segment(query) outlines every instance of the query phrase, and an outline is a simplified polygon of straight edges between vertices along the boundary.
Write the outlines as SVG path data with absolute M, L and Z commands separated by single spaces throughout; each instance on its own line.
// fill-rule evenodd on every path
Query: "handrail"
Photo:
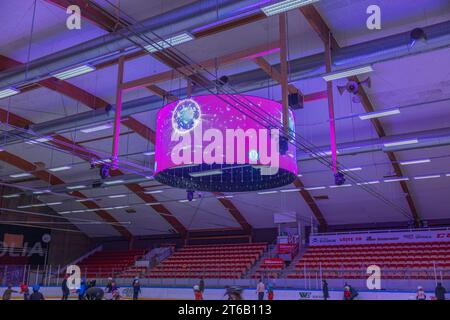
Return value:
M 76 259 L 70 263 L 62 267 L 61 270 L 63 270 L 67 269 L 67 267 L 71 265 L 75 265 L 79 262 L 85 259 L 89 256 L 99 251 L 102 251 L 103 249 L 103 245 L 101 244 L 97 246 L 83 255 Z

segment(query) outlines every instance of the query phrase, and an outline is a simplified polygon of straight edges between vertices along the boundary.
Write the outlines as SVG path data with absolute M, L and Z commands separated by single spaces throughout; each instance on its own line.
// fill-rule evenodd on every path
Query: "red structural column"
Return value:
M 124 56 L 119 57 L 118 68 L 117 85 L 116 92 L 116 106 L 115 113 L 113 137 L 112 148 L 112 162 L 113 168 L 117 168 L 118 156 L 120 133 L 121 120 L 122 102 L 123 90 L 122 90 L 124 67 Z

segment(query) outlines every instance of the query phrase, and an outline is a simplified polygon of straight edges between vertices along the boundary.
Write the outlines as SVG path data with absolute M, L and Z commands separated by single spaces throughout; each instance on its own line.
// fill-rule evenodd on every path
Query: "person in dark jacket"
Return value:
M 349 286 L 351 295 L 351 299 L 349 300 L 354 300 L 359 294 L 355 288 L 353 288 L 350 284 Z
M 205 283 L 203 277 L 201 277 L 199 283 L 199 289 L 203 295 L 205 288 Z
M 322 280 L 322 286 L 323 296 L 324 300 L 327 300 L 329 297 L 329 293 L 328 284 L 326 280 Z
M 132 284 L 133 290 L 133 300 L 138 300 L 139 295 L 141 291 L 141 289 L 140 282 L 138 277 L 135 277 Z
M 111 293 L 112 289 L 112 284 L 113 280 L 110 276 L 110 278 L 108 278 L 108 280 L 107 284 L 105 288 L 105 292 L 107 293 Z
M 11 300 L 12 293 L 17 293 L 17 291 L 12 289 L 12 284 L 8 284 L 7 290 L 6 288 L 3 294 L 2 300 Z
M 30 296 L 29 300 L 45 300 L 44 296 L 40 291 L 39 293 L 40 287 L 39 285 L 35 285 L 34 287 L 33 285 L 33 292 Z
M 446 300 L 445 294 L 447 293 L 445 287 L 442 286 L 442 283 L 438 283 L 435 289 L 435 296 L 437 300 Z
M 102 300 L 104 296 L 104 290 L 100 288 L 99 288 L 94 285 L 95 286 L 90 286 L 86 291 L 85 296 L 85 300 Z
M 62 295 L 62 300 L 68 300 L 68 299 L 70 292 L 70 291 L 68 287 L 67 283 L 69 276 L 67 273 L 64 277 L 64 278 L 61 285 Z

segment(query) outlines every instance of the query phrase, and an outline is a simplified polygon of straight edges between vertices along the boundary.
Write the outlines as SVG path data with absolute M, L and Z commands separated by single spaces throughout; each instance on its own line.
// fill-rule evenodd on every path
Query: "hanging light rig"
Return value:
M 282 96 L 282 119 L 283 131 L 280 135 L 280 154 L 285 154 L 288 149 L 289 140 L 288 138 L 290 134 L 289 129 L 289 120 L 288 81 L 288 74 L 287 51 L 287 29 L 286 13 L 279 14 L 280 50 L 279 52 L 280 56 L 281 96 Z
M 119 57 L 118 64 L 117 86 L 116 89 L 116 105 L 114 122 L 113 131 L 112 154 L 111 159 L 111 168 L 115 171 L 118 167 L 118 157 L 119 143 L 121 124 L 122 101 L 123 93 L 123 89 L 122 89 L 124 69 L 125 56 L 123 55 Z M 108 171 L 108 175 L 104 177 L 101 173 L 102 178 L 108 177 L 110 168 L 108 164 L 104 164 L 100 170 Z
M 327 84 L 328 106 L 329 119 L 330 129 L 330 143 L 331 147 L 332 169 L 336 186 L 337 185 L 343 185 L 346 181 L 343 173 L 338 170 L 337 161 L 336 131 L 335 125 L 334 104 L 333 88 L 333 84 L 332 80 L 326 82 Z M 326 72 L 329 73 L 331 72 L 332 60 L 332 40 L 331 42 L 332 37 L 330 32 L 327 33 L 327 38 L 325 42 L 325 60 Z
M 155 160 L 155 179 L 162 183 L 187 190 L 187 197 L 191 197 L 193 191 L 230 192 L 252 191 L 279 187 L 292 183 L 297 175 L 296 153 L 295 146 L 289 144 L 285 154 L 279 154 L 279 129 L 268 130 L 263 124 L 247 117 L 234 108 L 235 99 L 246 100 L 260 109 L 281 120 L 282 108 L 280 103 L 259 97 L 238 95 L 205 95 L 172 102 L 161 109 L 157 116 Z M 293 115 L 290 111 L 288 122 L 289 130 L 295 130 Z

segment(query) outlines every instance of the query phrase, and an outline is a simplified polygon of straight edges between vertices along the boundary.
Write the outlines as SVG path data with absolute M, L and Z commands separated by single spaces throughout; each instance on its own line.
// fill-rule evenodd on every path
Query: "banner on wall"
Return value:
M 311 235 L 310 238 L 310 246 L 324 246 L 358 244 L 375 244 L 392 243 L 435 242 L 450 242 L 450 230 L 426 230 L 422 231 L 402 231 L 362 233 L 349 234 Z
M 294 243 L 290 244 L 278 244 L 277 246 L 277 250 L 279 254 L 290 254 L 295 252 L 298 251 L 298 245 L 297 243 Z

